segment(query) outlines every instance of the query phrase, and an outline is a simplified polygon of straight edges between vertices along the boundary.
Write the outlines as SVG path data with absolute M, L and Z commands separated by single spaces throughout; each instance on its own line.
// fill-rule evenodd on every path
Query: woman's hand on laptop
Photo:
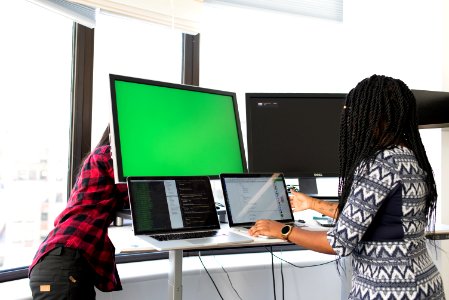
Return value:
M 277 222 L 278 221 L 268 220 L 258 220 L 248 231 L 248 233 L 252 236 L 258 237 L 259 236 L 266 236 L 280 239 L 284 238 L 282 236 L 281 230 L 285 225 L 285 224 Z

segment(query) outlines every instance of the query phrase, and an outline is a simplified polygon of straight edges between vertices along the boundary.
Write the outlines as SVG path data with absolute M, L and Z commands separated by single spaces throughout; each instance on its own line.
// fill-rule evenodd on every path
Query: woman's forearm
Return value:
M 333 202 L 325 201 L 314 198 L 312 198 L 312 203 L 310 208 L 324 215 L 332 218 L 336 218 L 338 216 L 338 212 L 337 207 L 338 209 L 338 204 L 337 202 Z
M 292 231 L 288 238 L 289 241 L 310 250 L 313 250 L 321 253 L 330 254 L 335 254 L 335 252 L 328 242 L 327 237 L 327 232 L 323 231 L 312 231 L 306 230 L 296 227 Z

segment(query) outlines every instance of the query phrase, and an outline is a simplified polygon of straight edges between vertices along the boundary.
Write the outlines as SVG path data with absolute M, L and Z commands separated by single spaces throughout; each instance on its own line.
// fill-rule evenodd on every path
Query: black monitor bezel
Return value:
M 139 230 L 137 225 L 135 222 L 135 215 L 136 211 L 132 209 L 136 200 L 131 195 L 131 191 L 132 187 L 129 187 L 139 181 L 149 182 L 160 181 L 164 181 L 171 180 L 177 183 L 180 181 L 200 181 L 207 182 L 207 190 L 208 198 L 214 199 L 214 196 L 209 176 L 129 176 L 125 179 L 128 186 L 128 192 L 131 210 L 132 221 L 133 229 L 136 235 L 147 234 L 161 234 L 165 233 L 186 232 L 192 231 L 192 229 L 197 230 L 213 230 L 220 229 L 220 224 L 215 205 L 212 201 L 209 212 L 213 218 L 213 223 L 209 226 L 203 226 L 194 228 L 190 227 L 185 227 L 176 229 L 174 228 L 168 230 L 160 229 L 151 231 L 145 230 Z
M 256 99 L 261 99 L 280 98 L 284 99 L 297 98 L 308 98 L 306 99 L 320 98 L 337 99 L 345 103 L 347 94 L 345 93 L 245 93 L 246 115 L 247 151 L 248 171 L 256 173 L 265 172 L 280 172 L 284 174 L 285 178 L 309 178 L 332 177 L 339 177 L 339 171 L 327 172 L 304 172 L 300 170 L 296 171 L 278 170 L 260 170 L 255 168 L 252 154 L 255 150 L 252 141 L 252 121 L 251 110 L 249 107 L 252 101 L 256 101 Z M 287 140 L 284 145 L 279 145 L 279 147 L 288 147 L 288 141 Z

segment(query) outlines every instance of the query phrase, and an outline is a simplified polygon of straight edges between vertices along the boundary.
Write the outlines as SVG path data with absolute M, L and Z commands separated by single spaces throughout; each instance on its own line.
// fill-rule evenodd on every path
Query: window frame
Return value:
M 79 24 L 75 23 L 73 34 L 73 52 L 72 87 L 71 104 L 72 108 L 69 152 L 68 181 L 67 194 L 69 195 L 72 188 L 75 182 L 77 174 L 84 156 L 91 151 L 92 106 L 93 76 L 94 44 L 94 30 Z

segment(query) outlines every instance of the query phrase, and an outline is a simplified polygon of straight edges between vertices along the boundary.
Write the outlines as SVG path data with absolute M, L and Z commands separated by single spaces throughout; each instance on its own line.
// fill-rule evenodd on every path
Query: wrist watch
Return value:
M 288 241 L 289 235 L 291 234 L 293 227 L 292 225 L 285 225 L 281 230 L 281 234 L 283 239 Z

